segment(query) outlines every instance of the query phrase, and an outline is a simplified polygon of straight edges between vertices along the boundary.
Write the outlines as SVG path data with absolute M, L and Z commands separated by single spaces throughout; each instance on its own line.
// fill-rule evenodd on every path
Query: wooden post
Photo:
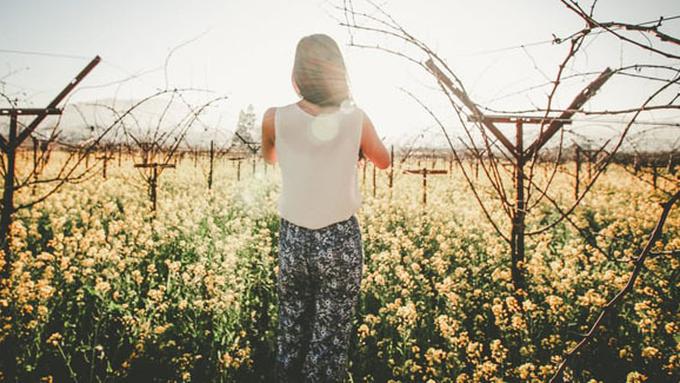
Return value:
M 656 161 L 653 161 L 652 166 L 652 176 L 653 190 L 657 190 L 657 184 L 658 174 L 657 165 Z
M 373 197 L 375 197 L 375 187 L 376 189 L 375 182 L 375 164 L 373 164 Z
M 107 179 L 107 173 L 108 161 L 114 158 L 113 154 L 110 154 L 108 148 L 110 147 L 106 146 L 105 145 L 103 155 L 95 158 L 103 161 L 102 172 L 102 177 L 103 179 Z
M 422 170 L 423 179 L 423 183 L 422 184 L 423 188 L 422 201 L 423 205 L 426 205 L 427 201 L 427 170 L 428 169 L 424 168 Z
M 108 156 L 107 152 L 105 151 L 103 156 L 98 158 L 102 160 L 103 160 L 102 173 L 102 177 L 103 179 L 107 179 L 107 166 L 109 157 Z
M 135 164 L 134 167 L 137 168 L 142 168 L 151 169 L 151 175 L 149 179 L 149 187 L 148 194 L 150 199 L 152 203 L 152 211 L 156 212 L 157 208 L 157 190 L 159 174 L 159 168 L 175 168 L 175 164 L 153 163 L 142 163 L 140 164 Z
M 152 211 L 156 211 L 157 207 L 157 187 L 158 175 L 158 171 L 156 166 L 155 165 L 152 169 L 152 177 L 150 185 L 151 188 L 150 193 L 151 198 L 152 202 Z
M 525 284 L 524 275 L 519 266 L 520 262 L 524 264 L 524 222 L 525 218 L 524 183 L 524 165 L 525 159 L 523 145 L 523 121 L 519 119 L 516 123 L 516 141 L 515 145 L 516 151 L 516 160 L 517 164 L 515 168 L 516 200 L 511 237 L 512 266 L 511 269 L 512 279 L 516 282 L 515 287 L 519 289 L 525 289 Z
M 578 199 L 579 194 L 580 172 L 581 165 L 580 160 L 580 148 L 577 146 L 575 149 L 575 178 L 574 199 Z
M 229 158 L 229 161 L 233 161 L 232 162 L 236 168 L 237 174 L 237 181 L 240 181 L 241 165 L 241 161 L 246 158 L 244 157 L 236 157 L 232 158 Z
M 255 175 L 256 171 L 256 160 L 253 156 L 252 163 L 252 172 L 253 176 Z
M 389 177 L 389 188 L 392 189 L 393 185 L 394 164 L 394 145 L 391 145 L 391 149 L 390 160 L 391 163 Z
M 449 155 L 449 175 L 450 179 L 452 177 L 453 169 L 453 159 L 450 157 L 453 155 Z
M 32 137 L 33 145 L 33 160 L 34 172 L 33 176 L 34 182 L 38 181 L 38 166 L 39 168 L 38 159 L 38 139 L 34 137 Z M 36 192 L 37 184 L 35 182 L 31 190 L 31 194 L 35 196 Z
M 209 191 L 212 187 L 213 179 L 213 171 L 214 151 L 214 143 L 212 139 L 210 142 L 210 148 L 209 157 L 210 155 L 208 182 L 208 187 Z
M 672 175 L 675 175 L 675 168 L 673 160 L 673 153 L 669 153 L 669 157 L 667 167 L 667 172 Z
M 419 174 L 423 176 L 422 183 L 422 203 L 424 207 L 427 203 L 427 174 L 432 174 L 436 175 L 441 174 L 446 174 L 447 172 L 446 170 L 434 169 L 427 169 L 425 166 L 421 169 L 410 169 L 404 170 L 404 173 L 409 174 Z
M 237 163 L 237 181 L 240 181 L 241 163 L 241 159 L 239 159 Z
M 8 141 L 9 144 L 5 152 L 7 159 L 7 165 L 5 173 L 3 200 L 3 208 L 1 214 L 0 223 L 3 245 L 2 247 L 5 252 L 5 260 L 8 264 L 10 260 L 6 257 L 10 254 L 10 233 L 9 228 L 14 208 L 13 198 L 15 185 L 14 182 L 16 151 L 18 145 L 16 145 L 17 137 L 17 114 L 13 113 L 10 117 L 10 123 Z

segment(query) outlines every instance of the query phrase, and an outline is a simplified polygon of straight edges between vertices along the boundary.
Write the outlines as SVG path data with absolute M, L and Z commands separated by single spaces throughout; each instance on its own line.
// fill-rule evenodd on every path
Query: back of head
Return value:
M 306 100 L 320 106 L 337 106 L 350 97 L 345 64 L 338 45 L 330 36 L 323 34 L 314 34 L 302 38 L 297 45 L 293 70 L 293 77 L 299 89 L 301 96 Z

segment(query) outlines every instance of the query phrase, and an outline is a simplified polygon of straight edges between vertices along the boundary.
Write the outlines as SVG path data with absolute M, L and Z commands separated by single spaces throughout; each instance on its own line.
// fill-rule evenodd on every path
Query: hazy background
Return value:
M 453 136 L 463 133 L 434 89 L 436 83 L 414 64 L 378 51 L 349 47 L 348 31 L 337 24 L 343 14 L 332 6 L 343 1 L 296 0 L 291 2 L 254 0 L 206 1 L 95 1 L 75 0 L 57 1 L 28 0 L 24 1 L 3 1 L 0 16 L 0 91 L 24 101 L 23 106 L 44 106 L 97 53 L 104 60 L 83 82 L 70 101 L 79 102 L 108 99 L 135 100 L 167 86 L 209 88 L 215 93 L 198 96 L 206 99 L 223 94 L 230 98 L 213 111 L 215 125 L 205 134 L 226 136 L 236 129 L 239 111 L 252 104 L 259 120 L 265 108 L 297 101 L 290 80 L 295 45 L 300 38 L 311 33 L 327 33 L 336 39 L 344 53 L 351 79 L 352 91 L 358 104 L 368 113 L 386 143 L 399 143 L 426 130 L 424 141 L 444 146 L 439 130 L 425 112 L 398 88 L 408 88 L 443 115 Z M 425 2 L 401 1 L 380 2 L 405 28 L 435 49 L 447 61 L 463 81 L 476 102 L 491 107 L 516 110 L 545 105 L 548 88 L 516 92 L 552 79 L 568 48 L 567 44 L 556 45 L 549 42 L 555 36 L 563 37 L 583 28 L 583 22 L 557 0 L 477 1 L 430 0 Z M 620 42 L 605 34 L 589 37 L 583 51 L 568 69 L 569 73 L 592 71 L 634 63 L 676 64 Z M 635 1 L 631 0 L 598 1 L 597 19 L 637 23 L 680 14 L 680 3 L 676 0 Z M 637 106 L 653 91 L 652 84 L 631 78 L 616 78 L 607 84 L 587 108 L 620 108 Z M 595 138 L 614 135 L 623 117 L 582 117 L 571 129 Z M 563 108 L 593 77 L 586 77 L 564 82 L 554 106 Z M 676 144 L 677 127 L 657 131 L 649 141 L 663 149 Z M 647 113 L 639 120 L 678 123 L 680 113 Z M 375 35 L 356 35 L 357 43 L 384 44 L 384 39 Z M 662 30 L 676 36 L 680 35 L 680 19 L 666 22 Z M 678 94 L 677 86 L 670 95 Z

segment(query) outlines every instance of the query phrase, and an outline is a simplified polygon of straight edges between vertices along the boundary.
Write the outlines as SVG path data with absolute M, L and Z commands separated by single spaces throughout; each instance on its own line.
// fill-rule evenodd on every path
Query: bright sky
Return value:
M 221 109 L 223 131 L 234 131 L 239 111 L 252 103 L 259 118 L 267 107 L 287 104 L 298 100 L 289 83 L 296 42 L 304 35 L 322 32 L 334 37 L 344 52 L 356 101 L 368 114 L 387 143 L 397 143 L 434 124 L 417 104 L 399 89 L 406 87 L 438 111 L 445 111 L 444 99 L 431 89 L 437 84 L 413 64 L 382 52 L 348 46 L 349 36 L 346 29 L 337 24 L 342 13 L 325 0 L 268 1 L 259 0 L 161 1 L 24 0 L 6 2 L 0 15 L 0 91 L 26 100 L 33 106 L 43 106 L 96 54 L 104 60 L 82 84 L 72 101 L 85 101 L 112 97 L 138 99 L 165 87 L 164 63 L 171 49 L 193 39 L 175 50 L 168 63 L 168 82 L 171 87 L 199 87 L 230 96 Z M 471 1 L 432 0 L 424 2 L 401 0 L 383 2 L 384 6 L 407 30 L 427 43 L 449 62 L 478 103 L 488 106 L 515 110 L 545 105 L 547 87 L 511 96 L 507 95 L 553 78 L 568 46 L 552 44 L 517 46 L 567 35 L 581 28 L 583 23 L 557 0 Z M 669 63 L 602 34 L 591 38 L 585 54 L 579 55 L 570 71 L 597 71 L 633 62 Z M 602 21 L 615 20 L 636 23 L 680 14 L 678 0 L 601 0 L 596 14 Z M 593 107 L 633 107 L 654 90 L 651 84 L 623 78 L 607 84 L 593 102 Z M 564 107 L 592 77 L 566 81 L 557 99 L 557 106 Z M 680 37 L 680 18 L 664 24 L 663 31 Z M 374 35 L 359 35 L 356 42 L 390 44 L 385 39 Z M 119 85 L 87 88 L 117 81 L 142 72 L 139 77 Z M 646 114 L 645 120 L 668 121 L 673 115 Z M 52 53 L 77 57 L 63 57 L 16 53 L 11 51 Z M 448 114 L 453 137 L 463 133 Z M 648 72 L 648 74 L 669 76 L 666 72 Z

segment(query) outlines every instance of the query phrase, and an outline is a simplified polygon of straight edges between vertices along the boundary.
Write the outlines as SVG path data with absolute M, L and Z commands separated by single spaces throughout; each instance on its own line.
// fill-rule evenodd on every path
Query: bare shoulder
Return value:
M 274 125 L 275 123 L 276 107 L 269 107 L 265 112 L 262 119 L 262 126 L 264 130 L 273 130 Z
M 277 107 L 270 107 L 268 108 L 267 108 L 263 116 L 263 121 L 266 120 L 272 120 L 272 122 L 275 115 Z
M 372 122 L 366 111 L 359 107 L 357 107 L 359 113 L 362 119 L 362 129 L 363 131 L 375 129 Z
M 265 112 L 263 116 L 261 125 L 262 133 L 262 137 L 263 141 L 268 142 L 273 142 L 276 134 L 275 129 L 275 119 L 276 107 L 269 107 Z

